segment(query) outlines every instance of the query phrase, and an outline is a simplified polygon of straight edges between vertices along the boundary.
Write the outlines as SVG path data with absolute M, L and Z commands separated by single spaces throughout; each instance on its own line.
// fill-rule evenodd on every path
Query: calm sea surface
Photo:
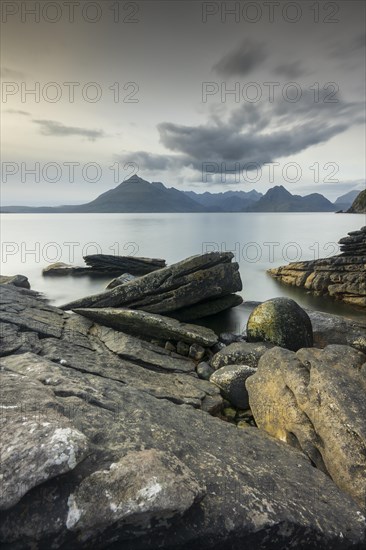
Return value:
M 298 289 L 282 286 L 265 273 L 268 268 L 286 264 L 291 261 L 307 260 L 335 255 L 338 251 L 337 241 L 350 231 L 358 229 L 366 223 L 365 215 L 322 213 L 201 213 L 191 214 L 4 214 L 1 221 L 1 273 L 5 275 L 20 273 L 28 277 L 33 289 L 44 292 L 53 304 L 58 305 L 80 297 L 102 291 L 110 278 L 72 277 L 42 277 L 42 269 L 56 260 L 84 266 L 82 255 L 99 253 L 163 258 L 170 264 L 192 255 L 211 250 L 232 251 L 239 263 L 243 286 L 242 296 L 247 301 L 261 301 L 278 296 L 287 296 L 293 298 L 301 305 L 323 311 L 345 315 L 352 318 L 365 318 L 362 311 L 338 303 L 326 298 L 314 297 Z M 218 330 L 233 330 L 237 332 L 244 330 L 249 308 L 240 306 L 228 314 L 222 314 L 209 324 Z

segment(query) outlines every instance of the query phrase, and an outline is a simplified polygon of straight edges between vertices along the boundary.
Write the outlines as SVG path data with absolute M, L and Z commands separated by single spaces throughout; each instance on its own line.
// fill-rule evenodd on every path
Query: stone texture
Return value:
M 317 467 L 328 473 L 341 489 L 349 493 L 362 509 L 366 508 L 366 356 L 352 347 L 331 345 L 322 350 L 316 349 L 301 349 L 296 353 L 278 348 L 268 351 L 260 360 L 257 372 L 246 381 L 251 409 L 257 425 L 273 436 L 301 449 Z
M 196 343 L 205 346 L 213 346 L 218 340 L 216 334 L 210 329 L 196 325 L 184 324 L 174 319 L 156 314 L 153 314 L 142 311 L 122 308 L 81 308 L 73 310 L 77 313 L 105 326 L 140 336 L 151 337 L 162 339 L 171 339 L 177 341 L 183 341 L 189 344 Z
M 130 281 L 134 279 L 137 276 L 128 273 L 124 273 L 118 277 L 113 279 L 106 287 L 106 289 L 112 289 L 120 285 Z
M 306 312 L 293 300 L 286 298 L 275 298 L 264 302 L 255 308 L 252 312 L 248 320 L 246 329 L 248 342 L 263 341 L 267 341 L 279 346 L 295 351 L 303 347 L 311 347 L 313 344 L 313 335 L 311 322 Z
M 239 267 L 237 263 L 232 263 L 233 254 L 213 252 L 192 257 L 134 280 L 102 293 L 66 304 L 63 309 L 116 307 L 126 307 L 132 309 L 141 309 L 150 313 L 169 314 L 178 310 L 200 303 L 205 303 L 214 298 L 224 297 L 242 289 L 242 285 L 239 272 Z
M 18 274 L 13 276 L 8 276 L 0 275 L 0 285 L 7 284 L 11 284 L 18 287 L 28 289 L 30 289 L 30 285 L 29 281 L 27 277 L 23 275 Z
M 222 395 L 226 399 L 235 407 L 242 409 L 248 409 L 249 407 L 248 393 L 246 389 L 245 383 L 248 377 L 252 376 L 257 370 L 247 365 L 228 365 L 220 368 L 211 375 L 210 381 L 219 387 Z
M 93 269 L 100 271 L 102 270 L 107 273 L 110 272 L 119 272 L 119 274 L 126 273 L 134 275 L 144 275 L 165 267 L 167 262 L 164 259 L 148 258 L 129 256 L 121 256 L 101 254 L 94 255 L 90 255 L 84 256 L 84 260 L 87 265 Z
M 212 358 L 210 362 L 211 366 L 215 369 L 228 365 L 239 364 L 245 364 L 251 367 L 257 367 L 260 357 L 269 349 L 274 345 L 267 342 L 250 343 L 248 342 L 235 342 L 219 350 Z
M 319 295 L 327 295 L 350 304 L 366 307 L 366 225 L 358 231 L 350 232 L 348 237 L 342 238 L 339 242 L 341 246 L 341 254 L 332 257 L 304 262 L 293 262 L 288 265 L 268 270 L 269 274 L 282 283 L 293 286 L 302 287 Z
M 190 359 L 176 358 L 156 346 L 142 350 L 146 357 L 153 357 L 148 364 L 131 353 L 129 360 L 125 357 L 126 341 L 119 347 L 118 340 L 124 334 L 98 325 L 75 314 L 69 315 L 47 304 L 35 293 L 7 285 L 0 289 L 2 311 L 15 312 L 19 323 L 4 322 L 14 327 L 15 341 L 21 325 L 27 325 L 27 332 L 38 337 L 39 351 L 23 353 L 28 343 L 21 342 L 16 352 L 1 359 L 0 376 L 12 377 L 11 391 L 3 404 L 20 407 L 24 400 L 22 393 L 35 387 L 44 397 L 37 410 L 37 421 L 40 427 L 57 413 L 56 427 L 61 420 L 86 438 L 88 449 L 85 457 L 70 470 L 40 482 L 26 491 L 18 502 L 3 512 L 0 525 L 0 545 L 16 550 L 82 549 L 165 550 L 237 550 L 245 545 L 252 550 L 295 548 L 302 550 L 361 550 L 365 543 L 365 520 L 350 497 L 339 490 L 326 475 L 312 467 L 305 455 L 255 428 L 239 430 L 233 424 L 212 416 L 205 411 L 220 412 L 222 400 L 214 384 L 198 379 L 194 371 L 176 372 L 163 364 L 170 359 L 194 364 Z M 29 310 L 38 308 L 49 325 L 49 333 L 60 332 L 60 336 L 46 335 L 43 323 L 29 326 Z M 13 409 L 3 409 L 2 414 L 8 415 Z M 156 364 L 159 352 L 161 356 L 159 370 Z M 16 456 L 11 471 L 16 469 Z

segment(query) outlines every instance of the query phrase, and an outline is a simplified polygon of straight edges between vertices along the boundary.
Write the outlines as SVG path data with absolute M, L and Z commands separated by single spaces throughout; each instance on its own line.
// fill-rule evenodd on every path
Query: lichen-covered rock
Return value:
M 267 352 L 260 360 L 257 372 L 246 381 L 251 411 L 258 426 L 273 436 L 301 449 L 317 467 L 329 474 L 341 489 L 349 493 L 362 508 L 366 508 L 366 355 L 348 346 L 330 345 L 323 350 L 317 349 L 302 349 L 295 353 L 279 348 L 275 348 Z
M 135 279 L 137 275 L 133 275 L 128 273 L 123 273 L 123 274 L 109 282 L 107 286 L 106 287 L 107 290 L 112 289 L 120 285 Z
M 253 375 L 257 370 L 247 365 L 229 365 L 220 368 L 214 372 L 210 378 L 210 381 L 219 387 L 222 395 L 226 399 L 235 407 L 242 409 L 247 409 L 249 406 L 248 393 L 245 384 L 247 378 Z
M 217 352 L 212 358 L 210 362 L 211 366 L 215 369 L 228 365 L 239 364 L 245 364 L 252 367 L 257 367 L 260 357 L 269 349 L 275 345 L 267 342 L 250 343 L 248 342 L 234 342 Z
M 154 449 L 129 452 L 117 462 L 110 464 L 109 468 L 94 472 L 84 479 L 68 499 L 68 515 L 66 521 L 66 528 L 74 532 L 81 532 L 84 541 L 97 536 L 111 525 L 121 530 L 126 525 L 148 529 L 152 523 L 167 521 L 172 517 L 181 515 L 206 494 L 206 488 L 197 481 L 189 468 L 174 455 Z M 98 511 L 96 515 L 96 502 Z
M 309 316 L 294 300 L 286 298 L 275 298 L 262 303 L 253 310 L 247 322 L 247 338 L 248 342 L 267 341 L 273 344 L 295 351 L 303 347 L 309 347 L 313 346 L 313 335 L 311 322 Z

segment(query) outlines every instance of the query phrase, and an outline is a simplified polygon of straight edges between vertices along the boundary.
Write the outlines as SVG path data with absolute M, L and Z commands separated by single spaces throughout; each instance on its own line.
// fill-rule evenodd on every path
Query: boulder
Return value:
M 211 329 L 194 325 L 180 323 L 179 321 L 161 315 L 148 313 L 143 311 L 120 308 L 80 308 L 73 310 L 77 313 L 100 324 L 122 331 L 140 336 L 170 340 L 181 341 L 191 344 L 195 343 L 205 346 L 213 346 L 218 340 L 217 336 Z
M 301 262 L 293 262 L 288 265 L 270 269 L 268 273 L 277 280 L 282 283 L 293 286 L 301 287 L 318 295 L 326 295 L 356 306 L 366 307 L 366 225 L 358 231 L 349 232 L 348 237 L 343 238 L 339 241 L 341 254 L 323 259 Z
M 235 407 L 242 409 L 248 409 L 249 407 L 248 395 L 245 384 L 247 378 L 253 375 L 257 370 L 247 365 L 228 365 L 223 367 L 222 367 L 215 371 L 210 378 L 210 381 L 220 388 L 222 396 L 230 402 Z
M 265 352 L 273 346 L 273 344 L 266 342 L 251 343 L 247 342 L 235 342 L 219 350 L 212 358 L 210 362 L 211 366 L 215 369 L 228 365 L 239 364 L 244 364 L 256 368 L 260 358 Z
M 232 263 L 233 254 L 214 252 L 195 256 L 126 283 L 103 293 L 81 299 L 65 305 L 61 309 L 70 310 L 82 308 L 125 307 L 131 309 L 139 309 L 151 313 L 165 314 L 169 315 L 173 312 L 192 305 L 209 301 L 214 298 L 224 297 L 242 289 L 242 285 L 239 272 L 239 267 L 237 263 Z
M 27 277 L 23 275 L 18 274 L 14 276 L 8 276 L 0 275 L 0 285 L 8 284 L 12 284 L 13 285 L 21 288 L 30 289 L 30 285 L 29 281 Z
M 246 381 L 251 409 L 257 425 L 271 435 L 300 449 L 307 455 L 314 465 L 329 475 L 340 488 L 351 495 L 361 508 L 366 509 L 366 356 L 362 353 L 348 346 L 330 345 L 323 349 L 301 349 L 296 353 L 279 348 L 272 349 L 262 356 L 256 373 Z
M 286 298 L 275 298 L 262 303 L 253 310 L 248 320 L 246 329 L 248 342 L 263 341 L 267 341 L 279 346 L 295 351 L 303 347 L 309 347 L 313 346 L 313 335 L 311 322 L 309 316 L 294 300 Z

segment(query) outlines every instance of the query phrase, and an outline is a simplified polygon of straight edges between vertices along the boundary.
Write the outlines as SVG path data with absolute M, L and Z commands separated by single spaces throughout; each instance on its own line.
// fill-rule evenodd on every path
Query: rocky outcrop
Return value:
M 159 315 L 137 310 L 110 308 L 80 308 L 73 311 L 102 325 L 109 327 L 139 336 L 169 340 L 183 341 L 190 344 L 195 343 L 210 347 L 216 344 L 219 339 L 211 329 L 194 325 L 181 323 L 174 319 Z
M 288 265 L 270 269 L 268 273 L 281 283 L 306 289 L 319 295 L 327 295 L 350 304 L 366 307 L 366 225 L 358 231 L 349 232 L 348 236 L 340 240 L 341 254 L 328 258 L 302 262 L 293 262 Z
M 301 349 L 296 354 L 288 350 L 277 348 L 270 350 L 260 359 L 257 372 L 246 381 L 251 410 L 258 426 L 273 436 L 302 450 L 317 467 L 330 475 L 340 488 L 350 494 L 362 509 L 366 509 L 366 355 L 347 346 L 330 345 L 323 350 L 314 349 Z
M 28 279 L 26 276 L 17 274 L 19 275 L 12 276 L 8 276 L 0 275 L 0 285 L 7 284 L 11 284 L 15 286 L 23 288 L 30 289 L 30 284 Z
M 231 262 L 234 254 L 214 252 L 192 257 L 157 271 L 135 279 L 103 293 L 81 299 L 62 306 L 66 310 L 72 310 L 78 308 L 90 308 L 123 307 L 133 309 L 140 309 L 150 313 L 167 314 L 185 321 L 191 317 L 185 308 L 207 306 L 211 300 L 229 296 L 234 292 L 242 290 L 242 286 L 238 264 Z M 232 306 L 232 302 L 221 304 L 221 310 Z M 240 297 L 236 301 L 243 301 Z
M 57 262 L 49 265 L 41 271 L 44 276 L 85 275 L 95 276 L 116 275 L 121 275 L 127 273 L 134 275 L 143 275 L 157 270 L 163 268 L 166 264 L 165 260 L 159 259 L 155 259 L 127 256 L 118 256 L 100 254 L 96 255 L 90 255 L 83 257 L 88 267 L 76 266 L 61 262 Z
M 313 334 L 311 322 L 307 313 L 293 300 L 286 298 L 275 298 L 264 302 L 257 306 L 252 312 L 248 320 L 246 330 L 248 342 L 266 341 L 279 346 L 295 351 L 303 347 L 313 347 Z
M 355 199 L 351 206 L 347 211 L 347 213 L 366 213 L 366 189 L 361 192 L 358 195 Z
M 332 550 L 361 549 L 365 542 L 365 520 L 351 498 L 338 489 L 326 475 L 313 467 L 304 454 L 275 440 L 253 426 L 242 430 L 207 413 L 220 409 L 221 398 L 215 385 L 197 377 L 194 362 L 152 344 L 95 323 L 76 314 L 69 314 L 49 305 L 32 291 L 5 285 L 0 289 L 0 311 L 6 331 L 1 332 L 7 350 L 0 362 L 2 379 L 1 426 L 6 453 L 6 490 L 2 497 L 3 508 L 0 535 L 1 546 L 14 550 L 33 548 L 70 550 L 111 548 L 130 550 L 178 549 L 229 550 L 246 546 L 254 550 L 287 548 L 291 545 L 302 550 Z

